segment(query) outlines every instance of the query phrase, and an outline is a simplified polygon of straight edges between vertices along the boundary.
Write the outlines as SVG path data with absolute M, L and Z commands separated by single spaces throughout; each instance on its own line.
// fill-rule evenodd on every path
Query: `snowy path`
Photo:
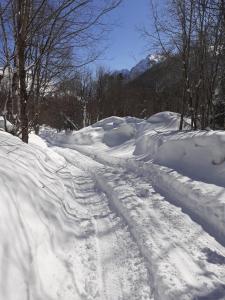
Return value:
M 80 244 L 80 248 L 77 248 L 77 255 L 82 257 L 79 269 L 79 273 L 83 273 L 81 277 L 85 280 L 77 285 L 83 286 L 85 299 L 118 300 L 127 299 L 148 300 L 152 299 L 149 281 L 149 274 L 145 264 L 145 260 L 142 256 L 128 229 L 126 224 L 109 205 L 109 201 L 106 195 L 98 186 L 88 173 L 73 167 L 68 163 L 68 167 L 73 177 L 73 192 L 74 194 L 73 201 L 65 204 L 66 208 L 67 214 L 78 217 L 83 220 L 84 240 Z M 62 154 L 62 150 L 58 151 Z
M 201 226 L 192 220 L 177 207 L 172 204 L 154 190 L 150 180 L 124 168 L 104 165 L 74 150 L 59 148 L 53 148 L 70 163 L 83 169 L 84 175 L 76 183 L 75 191 L 81 194 L 80 206 L 86 206 L 87 211 L 85 215 L 89 214 L 94 230 L 95 248 L 94 252 L 97 276 L 99 281 L 98 288 L 98 299 L 151 299 L 149 295 L 153 294 L 153 299 L 206 299 L 225 299 L 225 249 L 203 230 Z M 93 197 L 87 193 L 89 187 L 82 185 L 87 177 L 92 186 L 91 191 L 97 195 Z M 88 203 L 84 204 L 87 199 Z

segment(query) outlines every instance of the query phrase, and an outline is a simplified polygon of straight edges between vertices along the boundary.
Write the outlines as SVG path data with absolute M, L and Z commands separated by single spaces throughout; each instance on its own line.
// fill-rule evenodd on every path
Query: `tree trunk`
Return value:
M 23 142 L 28 143 L 28 122 L 27 107 L 27 103 L 28 99 L 26 87 L 26 74 L 24 62 L 24 56 L 25 52 L 24 51 L 25 49 L 22 43 L 21 45 L 19 45 L 18 53 L 19 63 L 19 71 L 20 87 L 19 92 L 21 111 L 20 118 L 21 116 L 21 124 L 22 140 Z
M 26 86 L 26 72 L 25 65 L 26 47 L 27 27 L 26 29 L 27 24 L 29 9 L 29 2 L 22 0 L 17 0 L 18 4 L 19 12 L 17 18 L 17 44 L 16 42 L 17 50 L 17 56 L 18 62 L 17 64 L 19 80 L 19 89 L 20 111 L 21 126 L 22 140 L 23 142 L 28 143 L 28 121 L 27 108 L 28 96 Z

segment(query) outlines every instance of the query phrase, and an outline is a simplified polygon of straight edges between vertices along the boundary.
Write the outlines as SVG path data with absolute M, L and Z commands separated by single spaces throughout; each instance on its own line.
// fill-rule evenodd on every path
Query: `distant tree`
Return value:
M 152 6 L 156 32 L 154 36 L 166 57 L 175 56 L 180 57 L 182 72 L 182 85 L 183 91 L 180 109 L 181 114 L 180 129 L 183 128 L 184 115 L 191 118 L 191 127 L 194 129 L 200 128 L 204 129 L 209 126 L 213 127 L 215 114 L 216 92 L 221 82 L 223 60 L 224 38 L 224 25 L 223 16 L 224 6 L 223 1 L 207 0 L 170 0 L 167 9 L 168 14 L 165 16 L 160 15 L 157 9 L 156 2 L 152 2 Z

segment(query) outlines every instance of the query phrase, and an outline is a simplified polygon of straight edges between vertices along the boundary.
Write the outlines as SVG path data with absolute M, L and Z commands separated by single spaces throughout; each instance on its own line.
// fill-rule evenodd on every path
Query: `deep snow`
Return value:
M 119 300 L 168 300 L 199 299 L 210 300 L 225 299 L 225 146 L 225 134 L 221 132 L 178 132 L 179 115 L 164 111 L 145 120 L 129 117 L 125 118 L 111 117 L 79 131 L 70 133 L 59 133 L 49 128 L 42 128 L 40 137 L 31 134 L 29 144 L 25 145 L 19 139 L 0 131 L 0 187 L 0 260 L 1 264 L 0 299 L 9 300 L 39 299 L 52 300 L 58 299 Z

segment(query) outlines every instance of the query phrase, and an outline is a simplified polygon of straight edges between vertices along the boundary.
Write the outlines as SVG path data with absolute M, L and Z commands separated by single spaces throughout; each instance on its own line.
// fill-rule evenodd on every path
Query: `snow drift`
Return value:
M 68 217 L 66 212 L 67 202 L 72 197 L 71 189 L 64 187 L 72 185 L 69 175 L 65 160 L 50 149 L 45 147 L 38 138 L 33 138 L 30 145 L 23 144 L 19 139 L 1 131 L 0 134 L 0 185 L 1 189 L 0 198 L 0 260 L 1 264 L 0 283 L 0 299 L 15 300 L 36 299 L 75 299 L 77 295 L 86 291 L 77 291 L 74 275 L 79 265 L 80 258 L 75 255 L 76 249 L 75 238 L 83 235 L 79 231 L 78 220 Z

